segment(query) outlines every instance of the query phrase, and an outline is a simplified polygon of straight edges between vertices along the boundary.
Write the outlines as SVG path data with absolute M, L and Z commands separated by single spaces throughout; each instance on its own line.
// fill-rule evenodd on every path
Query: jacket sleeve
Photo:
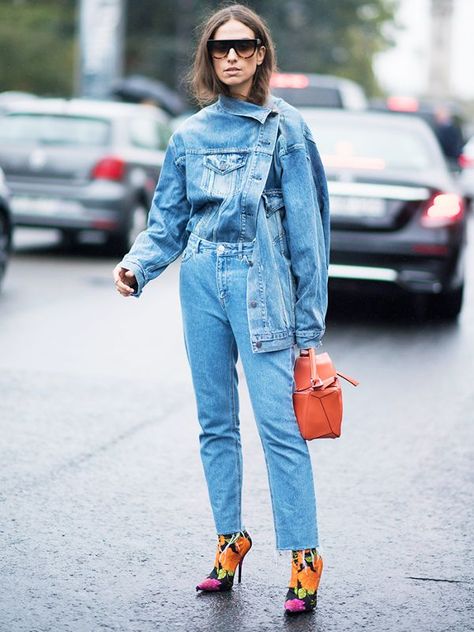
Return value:
M 138 235 L 128 254 L 121 260 L 121 266 L 132 271 L 137 279 L 137 288 L 132 296 L 138 297 L 147 283 L 161 274 L 170 263 L 175 260 L 184 249 L 186 244 L 186 227 L 190 213 L 190 205 L 186 196 L 185 168 L 177 156 L 176 142 L 172 136 L 168 145 L 149 214 L 147 228 Z
M 325 318 L 327 309 L 329 250 L 329 201 L 325 174 L 317 148 L 309 129 L 303 124 L 302 142 L 283 148 L 281 157 L 282 171 L 282 188 L 286 212 L 282 223 L 287 235 L 292 271 L 296 284 L 295 320 L 297 345 L 300 349 L 320 346 L 325 330 Z

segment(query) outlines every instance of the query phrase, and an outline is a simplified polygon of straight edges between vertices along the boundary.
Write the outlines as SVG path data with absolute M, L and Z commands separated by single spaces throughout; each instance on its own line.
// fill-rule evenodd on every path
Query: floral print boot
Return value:
M 196 586 L 197 591 L 201 590 L 208 592 L 228 591 L 232 588 L 237 567 L 239 567 L 238 580 L 240 584 L 243 559 L 250 549 L 252 545 L 252 541 L 247 531 L 243 531 L 231 534 L 219 535 L 215 560 L 213 569 L 206 579 Z
M 289 588 L 284 605 L 286 614 L 293 614 L 310 611 L 315 608 L 317 600 L 317 592 L 323 568 L 323 562 L 321 557 L 315 548 L 302 550 L 292 550 L 292 569 L 290 581 L 288 585 Z

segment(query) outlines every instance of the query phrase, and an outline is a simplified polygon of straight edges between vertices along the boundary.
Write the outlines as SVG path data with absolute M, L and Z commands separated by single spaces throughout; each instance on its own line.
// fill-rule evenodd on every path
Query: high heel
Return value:
M 323 568 L 323 561 L 316 549 L 292 550 L 292 571 L 284 606 L 286 614 L 292 615 L 303 612 L 313 611 L 317 603 L 317 592 Z
M 218 541 L 214 567 L 211 572 L 201 583 L 196 586 L 196 591 L 215 592 L 220 592 L 232 590 L 236 570 L 238 566 L 238 583 L 241 582 L 243 559 L 250 549 L 252 545 L 252 539 L 246 530 L 232 534 L 218 536 Z
M 239 564 L 238 567 L 238 583 L 241 583 L 241 575 L 242 571 L 243 559 L 242 559 Z

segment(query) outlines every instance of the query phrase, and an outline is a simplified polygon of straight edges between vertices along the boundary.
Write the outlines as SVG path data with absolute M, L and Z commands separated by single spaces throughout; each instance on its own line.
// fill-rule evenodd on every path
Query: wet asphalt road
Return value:
M 27 632 L 276 631 L 464 632 L 473 629 L 473 529 L 474 315 L 473 252 L 469 253 L 470 280 L 465 307 L 458 323 L 416 322 L 405 305 L 382 299 L 337 299 L 331 308 L 325 345 L 339 368 L 361 380 L 360 388 L 344 387 L 346 412 L 342 439 L 311 442 L 317 494 L 322 554 L 325 564 L 316 613 L 287 621 L 282 610 L 290 566 L 286 554 L 276 555 L 264 461 L 241 370 L 245 520 L 255 544 L 244 564 L 242 582 L 230 595 L 197 595 L 193 586 L 211 570 L 216 540 L 198 453 L 198 428 L 182 336 L 177 286 L 178 262 L 148 287 L 140 300 L 120 298 L 114 291 L 110 275 L 116 260 L 89 246 L 69 253 L 55 245 L 54 234 L 17 231 L 17 247 L 0 301 L 0 632 Z

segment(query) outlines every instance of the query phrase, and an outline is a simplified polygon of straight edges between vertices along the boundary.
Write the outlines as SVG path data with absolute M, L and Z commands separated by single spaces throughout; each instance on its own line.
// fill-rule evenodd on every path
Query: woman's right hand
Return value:
M 117 290 L 122 296 L 127 297 L 133 294 L 137 286 L 136 278 L 132 271 L 122 267 L 118 264 L 113 271 L 113 276 L 115 284 Z

